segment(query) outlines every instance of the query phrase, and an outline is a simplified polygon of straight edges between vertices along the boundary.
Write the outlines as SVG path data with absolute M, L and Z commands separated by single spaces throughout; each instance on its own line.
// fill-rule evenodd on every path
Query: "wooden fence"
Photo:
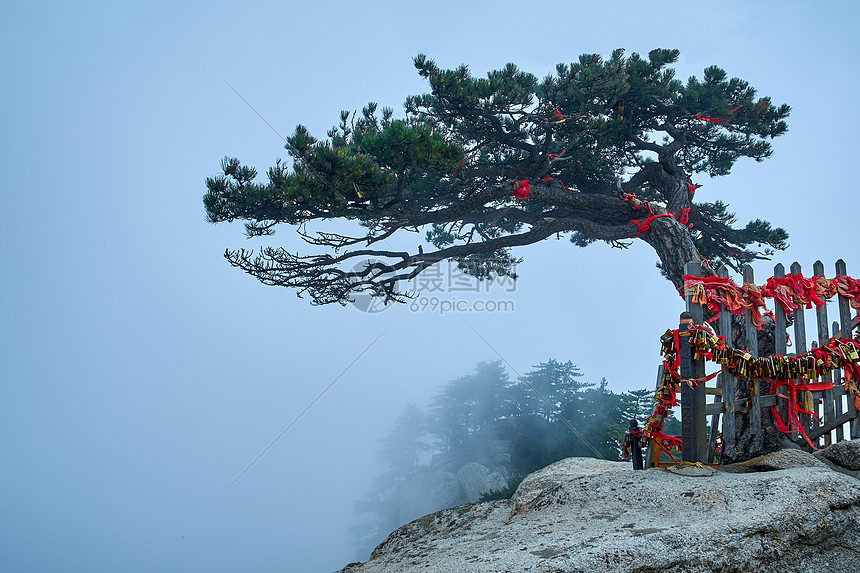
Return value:
M 771 384 L 760 378 L 740 378 L 726 370 L 721 372 L 710 386 L 704 381 L 693 388 L 683 383 L 679 384 L 682 432 L 682 460 L 689 462 L 718 463 L 723 452 L 733 458 L 736 444 L 736 419 L 748 420 L 750 434 L 762 432 L 762 410 L 774 406 L 781 420 L 789 420 L 789 398 L 780 396 L 781 391 L 771 392 Z M 826 389 L 798 392 L 794 399 L 816 415 L 800 414 L 798 418 L 807 437 L 818 448 L 846 439 L 860 438 L 860 418 L 854 404 L 853 396 L 847 394 L 841 382 L 841 370 L 834 370 L 821 375 L 819 381 Z M 805 310 L 801 304 L 788 318 L 781 304 L 774 300 L 772 313 L 775 326 L 775 356 L 799 356 L 818 345 L 815 340 L 808 344 Z M 840 294 L 825 305 L 811 308 L 817 339 L 823 346 L 832 338 L 851 338 L 854 325 L 848 300 Z M 687 312 L 682 314 L 679 329 L 680 375 L 682 379 L 698 379 L 706 376 L 705 358 L 694 358 L 688 330 L 691 325 L 702 325 L 706 310 L 688 295 L 686 299 Z M 759 356 L 757 331 L 750 310 L 744 312 L 744 326 L 748 352 L 753 356 Z M 732 321 L 730 312 L 720 303 L 717 329 L 730 346 L 732 339 Z M 659 464 L 660 450 L 649 443 L 646 453 L 646 468 Z M 701 263 L 688 263 L 685 267 L 685 274 L 695 277 L 702 277 Z M 752 268 L 748 265 L 743 268 L 743 283 L 756 284 Z M 804 438 L 795 434 L 785 434 L 801 446 L 810 449 Z M 841 260 L 835 264 L 836 275 L 847 275 L 845 262 Z M 813 267 L 814 276 L 825 275 L 824 265 L 818 260 Z M 785 278 L 785 269 L 781 263 L 774 267 L 774 278 Z M 801 275 L 801 266 L 795 262 L 790 269 L 791 274 Z M 717 272 L 718 277 L 728 277 L 728 271 L 722 266 Z M 828 307 L 839 320 L 829 323 Z M 663 376 L 662 366 L 658 375 L 658 390 Z

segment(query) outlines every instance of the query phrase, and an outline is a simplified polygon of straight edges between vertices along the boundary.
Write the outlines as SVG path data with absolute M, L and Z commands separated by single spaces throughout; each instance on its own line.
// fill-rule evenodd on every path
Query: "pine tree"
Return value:
M 584 375 L 570 360 L 564 363 L 552 359 L 536 366 L 511 387 L 513 402 L 519 406 L 514 415 L 499 433 L 512 441 L 514 453 L 512 457 L 517 471 L 527 474 L 558 460 L 573 456 L 596 457 L 613 460 L 619 459 L 618 443 L 627 427 L 623 420 L 628 401 L 624 396 L 615 394 L 608 390 L 605 378 L 597 385 L 578 380 Z
M 433 427 L 441 445 L 441 450 L 449 455 L 460 456 L 474 453 L 475 443 L 484 444 L 493 433 L 497 422 L 509 416 L 515 407 L 509 393 L 510 382 L 508 373 L 500 361 L 482 362 L 478 364 L 474 373 L 449 382 L 433 400 L 431 406 L 432 418 L 428 424 Z
M 430 93 L 408 97 L 403 118 L 371 102 L 358 114 L 344 111 L 324 141 L 314 137 L 300 124 L 286 142 L 293 166 L 280 162 L 268 170 L 268 181 L 256 182 L 257 171 L 235 159 L 224 159 L 221 174 L 207 179 L 204 201 L 209 222 L 244 220 L 247 236 L 271 235 L 281 223 L 297 226 L 300 237 L 323 252 L 305 256 L 269 246 L 256 253 L 243 249 L 226 251 L 227 260 L 267 284 L 291 287 L 310 295 L 314 304 L 345 303 L 360 291 L 389 301 L 406 299 L 402 284 L 438 262 L 450 259 L 475 277 L 514 276 L 518 260 L 511 249 L 565 233 L 578 247 L 601 240 L 623 249 L 639 238 L 655 249 L 662 271 L 678 288 L 683 282 L 683 263 L 704 258 L 735 268 L 786 247 L 787 233 L 760 218 L 739 227 L 727 204 L 719 200 L 695 201 L 696 190 L 704 175 L 726 176 L 739 158 L 761 161 L 773 153 L 769 140 L 784 133 L 790 108 L 757 95 L 755 88 L 715 66 L 705 68 L 702 79 L 677 80 L 671 64 L 678 60 L 678 50 L 655 49 L 645 57 L 616 50 L 607 58 L 587 54 L 541 79 L 510 64 L 483 77 L 473 77 L 466 66 L 444 70 L 422 54 L 413 60 L 418 73 L 429 82 Z M 435 250 L 392 251 L 381 243 L 399 231 L 423 230 Z M 355 233 L 311 232 L 307 224 L 337 218 L 359 223 Z
M 645 423 L 654 410 L 656 405 L 655 398 L 655 391 L 646 389 L 629 390 L 625 395 L 627 402 L 625 414 L 625 419 L 635 419 L 640 427 L 643 427 Z
M 515 390 L 517 394 L 516 402 L 520 407 L 521 411 L 536 414 L 548 420 L 555 418 L 558 414 L 572 418 L 578 418 L 581 414 L 578 402 L 579 393 L 582 389 L 593 385 L 577 380 L 583 376 L 578 367 L 569 361 L 563 364 L 551 358 L 548 362 L 538 364 L 534 369 L 523 376 Z
M 427 415 L 417 406 L 413 404 L 408 404 L 400 416 L 396 419 L 394 429 L 387 437 L 383 439 L 379 451 L 379 457 L 395 475 L 409 477 L 425 462 L 433 447 L 430 441 Z
M 604 459 L 613 460 L 620 459 L 619 441 L 628 430 L 628 422 L 624 417 L 627 403 L 623 394 L 616 394 L 607 389 L 608 382 L 604 377 L 596 387 L 585 389 L 583 398 L 584 404 L 583 410 L 584 416 L 581 423 L 585 429 L 583 433 L 584 440 L 588 442 L 591 450 L 596 450 L 595 454 Z
M 508 441 L 511 458 L 503 471 L 513 486 L 526 475 L 559 460 L 573 456 L 599 457 L 611 460 L 620 460 L 619 442 L 627 428 L 624 416 L 630 410 L 631 393 L 616 394 L 608 390 L 605 378 L 597 385 L 579 380 L 583 375 L 571 361 L 563 362 L 552 359 L 541 363 L 517 381 L 511 380 L 501 361 L 478 363 L 474 372 L 447 383 L 432 400 L 429 413 L 409 404 L 397 420 L 391 434 L 382 440 L 379 456 L 387 468 L 375 480 L 370 491 L 355 504 L 355 512 L 364 518 L 353 530 L 358 545 L 365 553 L 393 529 L 399 526 L 399 486 L 420 472 L 445 466 L 448 472 L 474 461 L 493 465 L 490 445 L 495 441 Z M 536 390 L 547 400 L 536 397 Z
M 416 405 L 407 404 L 401 414 L 395 421 L 392 431 L 382 439 L 377 454 L 385 469 L 374 480 L 371 489 L 355 502 L 353 510 L 355 514 L 361 516 L 360 522 L 351 528 L 361 559 L 365 559 L 372 549 L 390 532 L 400 525 L 398 496 L 400 487 L 428 464 L 434 453 L 434 429 L 430 424 L 430 417 Z

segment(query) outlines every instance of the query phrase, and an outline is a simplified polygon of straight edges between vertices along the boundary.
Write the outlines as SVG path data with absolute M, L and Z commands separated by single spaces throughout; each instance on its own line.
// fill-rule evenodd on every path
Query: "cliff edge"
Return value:
M 839 444 L 839 455 L 811 455 L 798 450 L 786 450 L 734 466 L 716 469 L 690 466 L 634 471 L 630 464 L 586 458 L 568 458 L 527 476 L 511 499 L 463 505 L 421 517 L 396 530 L 376 548 L 367 562 L 349 564 L 341 573 L 418 572 L 642 572 L 758 572 L 769 573 L 854 572 L 860 564 L 860 482 L 851 471 L 840 472 L 839 459 L 853 460 L 860 452 L 860 441 Z

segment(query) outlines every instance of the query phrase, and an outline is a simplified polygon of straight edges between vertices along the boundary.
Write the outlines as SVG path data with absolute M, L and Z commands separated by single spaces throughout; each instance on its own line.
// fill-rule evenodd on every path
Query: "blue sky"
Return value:
M 0 29 L 4 83 L 2 102 L 2 323 L 0 343 L 0 569 L 7 571 L 325 571 L 355 560 L 348 533 L 353 503 L 376 473 L 374 449 L 407 402 L 423 402 L 444 383 L 501 354 L 519 373 L 548 358 L 574 361 L 592 381 L 605 377 L 614 391 L 653 386 L 658 361 L 658 335 L 675 323 L 683 303 L 653 266 L 657 258 L 644 243 L 622 252 L 598 244 L 581 251 L 562 239 L 524 248 L 516 291 L 491 295 L 515 303 L 511 313 L 435 313 L 400 307 L 369 315 L 350 307 L 314 307 L 291 291 L 263 286 L 225 263 L 223 249 L 267 243 L 244 240 L 240 226 L 206 224 L 201 198 L 223 155 L 234 156 L 262 170 L 286 155 L 282 142 L 225 84 L 227 80 L 284 136 L 300 122 L 322 137 L 342 109 L 355 110 L 372 100 L 399 110 L 406 96 L 426 90 L 410 59 L 423 52 L 448 68 L 465 62 L 478 75 L 511 61 L 540 77 L 585 52 L 607 54 L 617 46 L 644 53 L 657 46 L 682 50 L 677 73 L 683 79 L 715 63 L 793 109 L 787 134 L 774 142 L 775 156 L 762 163 L 740 162 L 730 176 L 714 180 L 699 176 L 698 199 L 726 199 L 742 221 L 763 217 L 789 230 L 791 246 L 777 261 L 802 263 L 806 274 L 820 257 L 832 277 L 834 260 L 843 257 L 852 276 L 860 275 L 856 247 L 856 184 L 851 178 L 858 121 L 857 8 L 851 2 L 670 2 L 643 8 L 639 2 L 614 2 L 611 9 L 580 3 L 357 1 L 348 2 L 224 4 L 21 3 L 6 8 Z M 380 338 L 290 430 L 228 491 L 226 485 L 381 333 Z M 302 248 L 291 228 L 265 241 Z M 763 262 L 755 267 L 761 281 L 772 273 Z

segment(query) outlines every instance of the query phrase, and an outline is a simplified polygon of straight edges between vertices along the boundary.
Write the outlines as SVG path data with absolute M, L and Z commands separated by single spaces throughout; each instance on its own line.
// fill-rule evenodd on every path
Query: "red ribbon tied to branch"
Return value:
M 548 176 L 544 178 L 544 183 L 548 183 L 549 181 L 553 180 L 553 177 L 549 176 Z M 571 189 L 565 185 L 559 180 L 559 184 L 565 189 L 569 191 L 573 191 Z
M 631 208 L 635 210 L 640 210 L 642 206 L 642 202 L 636 198 L 634 194 L 627 193 L 621 202 L 631 202 Z M 649 208 L 650 210 L 650 205 Z
M 695 118 L 703 121 L 715 124 L 723 124 L 725 119 L 705 115 L 695 114 Z M 745 106 L 739 105 L 734 108 L 728 111 L 726 115 L 730 115 Z
M 723 124 L 723 119 L 699 114 L 695 114 L 695 118 L 709 123 L 718 124 Z
M 634 219 L 629 221 L 637 225 L 638 231 L 634 238 L 638 238 L 641 233 L 650 229 L 650 223 L 656 219 L 664 217 L 669 217 L 674 218 L 674 215 L 670 214 L 667 214 L 652 215 L 640 222 Z
M 528 180 L 524 180 L 522 181 L 516 181 L 515 189 L 513 195 L 515 198 L 522 199 L 528 199 L 530 196 L 529 191 L 530 189 Z

